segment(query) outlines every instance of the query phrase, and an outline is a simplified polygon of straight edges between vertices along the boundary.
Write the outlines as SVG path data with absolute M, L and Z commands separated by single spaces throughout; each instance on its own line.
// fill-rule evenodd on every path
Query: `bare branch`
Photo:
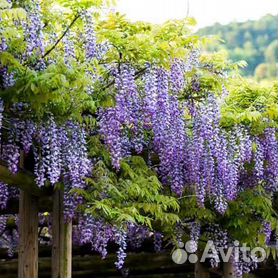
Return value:
M 63 33 L 58 39 L 52 47 L 47 51 L 45 53 L 42 57 L 43 59 L 53 51 L 59 43 L 64 37 L 71 28 L 74 25 L 78 18 L 80 18 L 80 14 L 77 14 L 74 18 L 70 24 L 65 30 Z

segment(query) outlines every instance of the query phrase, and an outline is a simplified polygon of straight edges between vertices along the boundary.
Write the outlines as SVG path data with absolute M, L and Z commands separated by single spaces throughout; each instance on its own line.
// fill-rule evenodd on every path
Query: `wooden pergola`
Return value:
M 64 217 L 63 190 L 58 187 L 47 187 L 39 188 L 35 182 L 35 176 L 30 172 L 26 170 L 22 167 L 23 163 L 20 163 L 21 167 L 17 174 L 12 174 L 4 163 L 0 162 L 0 180 L 9 185 L 20 189 L 19 206 L 13 204 L 12 211 L 18 211 L 19 217 L 19 237 L 18 260 L 18 278 L 38 278 L 38 232 L 39 224 L 38 213 L 47 211 L 52 214 L 52 237 L 51 274 L 52 278 L 72 278 L 72 221 L 65 222 Z M 208 268 L 203 264 L 197 262 L 195 265 L 195 277 L 210 277 Z M 235 270 L 232 262 L 228 262 L 223 264 L 223 277 L 228 278 L 235 278 Z M 278 200 L 277 193 L 273 206 L 277 209 Z M 4 212 L 9 214 L 9 208 Z
M 40 188 L 36 185 L 34 175 L 21 167 L 17 174 L 11 174 L 5 164 L 1 162 L 0 167 L 0 180 L 9 185 L 19 187 L 20 193 L 18 210 L 19 218 L 19 237 L 18 260 L 18 278 L 38 278 L 38 231 L 39 223 L 38 214 L 40 210 L 44 212 L 46 208 L 52 215 L 52 256 L 51 265 L 52 271 L 51 278 L 72 278 L 72 222 L 70 221 L 65 223 L 63 209 L 63 190 L 51 188 Z M 40 205 L 44 199 L 47 199 L 43 206 Z

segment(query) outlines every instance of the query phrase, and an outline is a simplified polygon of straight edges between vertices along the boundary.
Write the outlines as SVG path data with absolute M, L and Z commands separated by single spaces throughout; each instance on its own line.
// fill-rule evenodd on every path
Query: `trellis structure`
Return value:
M 47 196 L 51 201 L 47 203 L 47 210 L 52 212 L 52 278 L 70 278 L 72 273 L 71 269 L 72 251 L 72 221 L 64 222 L 63 203 L 63 189 L 41 189 L 36 186 L 33 175 L 21 168 L 21 169 L 18 173 L 14 175 L 10 173 L 6 166 L 0 165 L 0 180 L 11 186 L 16 186 L 20 189 L 19 208 L 19 237 L 18 260 L 18 278 L 38 278 L 38 232 L 39 222 L 38 218 L 39 208 L 39 200 Z
M 21 168 L 19 172 L 14 175 L 10 173 L 6 166 L 0 165 L 0 179 L 11 186 L 16 186 L 20 189 L 19 208 L 19 237 L 18 260 L 18 278 L 38 278 L 38 229 L 39 225 L 38 214 L 40 210 L 39 201 L 46 197 L 48 200 L 47 205 L 44 204 L 43 211 L 47 210 L 52 212 L 52 244 L 51 275 L 52 278 L 72 278 L 72 221 L 65 222 L 64 218 L 63 195 L 63 190 L 58 188 L 42 189 L 36 186 L 33 175 Z M 209 277 L 209 270 L 201 263 L 195 263 L 195 277 Z M 223 277 L 233 277 L 232 263 L 226 263 L 223 270 Z

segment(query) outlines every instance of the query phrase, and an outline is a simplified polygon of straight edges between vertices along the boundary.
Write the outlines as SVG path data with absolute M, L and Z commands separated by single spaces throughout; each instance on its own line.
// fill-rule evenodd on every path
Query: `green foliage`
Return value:
M 110 13 L 104 20 L 100 16 L 102 7 L 107 4 L 107 1 L 97 0 L 90 0 L 70 1 L 66 0 L 54 1 L 41 1 L 46 45 L 45 53 L 36 52 L 23 63 L 22 58 L 26 50 L 26 40 L 24 36 L 23 24 L 14 23 L 29 20 L 24 9 L 29 5 L 29 1 L 24 1 L 18 5 L 14 4 L 12 9 L 6 2 L 2 0 L 1 4 L 3 8 L 1 11 L 2 25 L 0 29 L 0 39 L 5 38 L 8 45 L 8 51 L 0 54 L 0 64 L 9 68 L 14 74 L 17 81 L 16 85 L 8 90 L 0 92 L 0 96 L 5 99 L 5 103 L 9 105 L 17 101 L 29 103 L 34 117 L 40 120 L 51 113 L 57 117 L 66 120 L 70 118 L 80 118 L 84 111 L 94 114 L 99 107 L 112 106 L 114 101 L 112 88 L 113 82 L 111 74 L 103 65 L 110 64 L 120 65 L 122 63 L 131 63 L 137 71 L 138 77 L 143 74 L 147 63 L 169 68 L 171 61 L 176 58 L 184 58 L 192 48 L 201 46 L 206 40 L 192 34 L 191 29 L 195 23 L 194 19 L 188 18 L 181 20 L 169 21 L 160 26 L 141 22 L 131 23 L 123 15 Z M 94 17 L 97 33 L 98 43 L 108 42 L 112 46 L 100 62 L 95 59 L 86 62 L 84 52 L 84 25 L 80 17 L 81 12 L 88 7 Z M 70 60 L 70 66 L 66 65 L 62 58 L 65 54 L 62 37 L 69 28 L 75 45 L 76 60 Z M 208 89 L 220 88 L 218 80 L 205 69 L 202 83 L 207 84 Z M 102 81 L 94 82 L 94 93 L 89 99 L 86 95 L 87 86 L 92 85 L 91 77 L 86 74 L 88 72 L 96 73 Z M 34 66 L 38 65 L 42 59 L 55 61 L 45 69 L 39 72 L 33 70 Z M 219 55 L 214 64 L 216 71 L 224 67 L 225 61 Z M 192 74 L 202 74 L 201 69 L 200 72 L 192 72 Z M 53 34 L 57 36 L 53 42 Z
M 262 221 L 264 220 L 268 221 L 272 224 L 272 228 L 275 229 L 277 226 L 277 215 L 272 207 L 272 199 L 270 195 L 265 193 L 263 187 L 258 186 L 257 188 L 246 190 L 242 192 L 236 200 L 230 203 L 222 223 L 223 227 L 227 228 L 232 236 L 236 239 L 242 242 L 246 243 L 250 246 L 256 246 L 256 244 L 265 245 L 265 236 L 263 233 Z
M 111 14 L 104 20 L 100 16 L 100 7 L 108 1 L 98 0 L 86 0 L 72 1 L 66 0 L 52 1 L 42 1 L 42 7 L 45 35 L 48 45 L 45 54 L 35 54 L 26 62 L 22 63 L 22 56 L 26 49 L 26 42 L 22 27 L 13 23 L 26 19 L 26 13 L 21 4 L 11 9 L 6 1 L 0 0 L 0 14 L 1 18 L 0 39 L 5 38 L 9 47 L 8 51 L 0 54 L 0 64 L 9 68 L 15 75 L 17 81 L 14 87 L 0 92 L 0 96 L 9 108 L 14 102 L 24 102 L 30 104 L 30 114 L 35 120 L 42 121 L 51 113 L 57 120 L 79 119 L 83 121 L 90 132 L 94 132 L 97 127 L 96 113 L 98 109 L 113 106 L 114 100 L 113 78 L 110 71 L 102 65 L 128 63 L 132 64 L 136 71 L 136 79 L 144 72 L 147 63 L 168 68 L 173 59 L 186 57 L 192 48 L 201 47 L 207 40 L 191 34 L 191 29 L 196 22 L 192 19 L 169 21 L 160 26 L 140 22 L 132 23 L 119 13 Z M 238 200 L 232 202 L 224 217 L 216 213 L 209 202 L 204 207 L 200 207 L 195 196 L 184 196 L 179 199 L 173 198 L 167 188 L 162 186 L 155 172 L 148 167 L 142 157 L 132 156 L 122 161 L 120 172 L 116 172 L 111 168 L 110 156 L 98 136 L 90 136 L 88 146 L 91 157 L 103 159 L 95 163 L 92 173 L 92 178 L 87 179 L 88 189 L 75 191 L 86 199 L 86 206 L 79 208 L 96 217 L 118 225 L 128 222 L 134 222 L 160 230 L 173 235 L 176 224 L 180 219 L 200 222 L 203 226 L 209 223 L 221 223 L 238 239 L 244 240 L 250 236 L 250 241 L 254 241 L 261 224 L 254 218 L 254 213 L 272 221 L 273 213 L 270 208 L 269 197 L 263 193 L 258 195 L 256 190 L 251 190 L 241 194 Z M 250 125 L 258 132 L 268 124 L 277 124 L 278 116 L 278 107 L 277 84 L 263 86 L 240 79 L 238 81 L 226 83 L 231 94 L 225 101 L 222 110 L 223 117 L 222 126 L 229 126 L 239 123 Z M 187 73 L 187 85 L 181 98 L 190 96 L 194 99 L 200 98 L 209 91 L 221 95 L 223 80 L 218 73 L 232 70 L 236 71 L 245 65 L 243 61 L 236 63 L 230 62 L 224 50 L 211 54 L 207 53 L 201 56 L 202 64 L 208 67 L 196 68 Z M 98 43 L 109 42 L 112 46 L 101 61 L 92 60 L 86 61 L 84 56 L 84 41 L 82 35 L 84 28 L 79 12 L 90 7 L 96 22 Z M 65 64 L 62 36 L 69 26 L 75 39 L 76 60 L 72 59 L 69 64 Z M 32 70 L 42 58 L 53 61 L 47 68 L 40 71 Z M 197 77 L 201 84 L 202 92 L 193 92 L 189 83 Z M 93 83 L 87 71 L 98 74 L 101 81 Z M 272 46 L 265 52 L 268 63 L 273 52 Z M 94 94 L 90 95 L 86 93 L 88 85 L 93 85 Z M 57 40 L 50 43 L 52 34 L 57 34 Z M 244 57 L 230 55 L 233 60 L 240 60 Z M 244 48 L 251 48 L 250 44 L 244 44 Z M 142 85 L 138 79 L 138 86 Z M 27 5 L 29 1 L 23 1 Z
M 61 5 L 60 6 L 71 10 L 72 11 L 76 12 L 80 12 L 84 10 L 85 9 L 96 8 L 100 8 L 104 6 L 108 6 L 112 4 L 115 4 L 115 0 L 80 0 L 76 1 L 68 0 L 55 0 L 55 4 Z
M 229 96 L 225 100 L 224 104 L 222 106 L 222 126 L 230 126 L 236 124 L 250 125 L 254 132 L 259 133 L 268 125 L 277 126 L 278 122 L 278 96 L 277 83 L 260 84 L 250 81 L 242 79 L 230 81 L 228 88 L 230 92 Z
M 159 64 L 167 67 L 172 58 L 183 58 L 188 51 L 187 48 L 190 48 L 198 42 L 198 36 L 192 36 L 189 27 L 195 23 L 192 19 L 169 21 L 160 26 L 156 26 L 142 22 L 130 23 L 123 15 L 117 14 L 110 14 L 107 20 L 100 22 L 98 28 L 100 40 L 109 40 L 113 47 L 107 56 L 105 62 L 110 63 L 115 63 L 124 62 L 131 63 L 137 68 L 145 67 L 146 62 L 154 64 Z
M 202 223 L 206 225 L 210 223 L 214 223 L 215 220 L 216 222 L 217 214 L 211 209 L 209 204 L 201 208 L 197 200 L 196 196 L 192 195 L 189 195 L 190 193 L 188 192 L 188 196 L 185 192 L 184 196 L 179 199 L 180 205 L 181 206 L 180 213 L 180 217 L 181 219 L 185 219 L 188 221 L 194 221 Z
M 111 170 L 101 161 L 97 162 L 93 170 L 93 177 L 87 179 L 89 187 L 86 191 L 78 190 L 78 193 L 82 195 L 86 200 L 86 206 L 85 211 L 91 214 L 95 217 L 104 219 L 109 222 L 118 225 L 129 222 L 133 222 L 148 226 L 150 228 L 157 226 L 163 230 L 168 226 L 174 226 L 179 220 L 178 214 L 179 208 L 179 204 L 175 198 L 162 194 L 162 186 L 154 172 L 149 168 L 141 157 L 137 156 L 133 156 L 122 161 L 121 168 L 118 174 Z
M 40 72 L 29 69 L 20 76 L 15 86 L 10 89 L 3 92 L 2 97 L 6 102 L 6 105 L 16 102 L 25 102 L 29 103 L 33 114 L 39 118 L 42 118 L 46 111 L 58 117 L 68 118 L 69 117 L 79 117 L 84 108 L 84 106 L 89 99 L 89 98 L 86 92 L 86 87 L 89 83 L 89 80 L 86 76 L 84 67 L 77 65 L 74 67 L 69 68 L 61 61 L 51 65 L 45 70 Z
M 274 230 L 278 228 L 277 215 L 272 206 L 272 197 L 264 191 L 263 187 L 259 186 L 255 188 L 242 191 L 236 199 L 228 204 L 228 208 L 224 215 L 219 214 L 213 209 L 209 200 L 206 202 L 204 207 L 200 207 L 195 196 L 190 195 L 180 198 L 180 211 L 179 215 L 186 230 L 187 228 L 186 223 L 193 221 L 200 223 L 203 230 L 210 224 L 218 224 L 223 230 L 227 230 L 232 239 L 240 241 L 241 243 L 245 243 L 249 246 L 254 247 L 259 245 L 265 247 L 265 236 L 263 232 L 263 220 L 269 221 L 271 224 Z M 201 239 L 205 242 L 209 239 L 204 232 Z M 202 242 L 200 242 L 201 246 L 202 249 Z

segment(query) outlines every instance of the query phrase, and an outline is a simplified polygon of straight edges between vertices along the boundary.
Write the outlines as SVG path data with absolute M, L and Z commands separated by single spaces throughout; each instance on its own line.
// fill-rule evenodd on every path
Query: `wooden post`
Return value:
M 63 227 L 64 231 L 63 230 L 64 235 L 64 239 L 63 240 L 62 239 L 63 247 L 61 250 L 61 255 L 62 261 L 60 258 L 61 268 L 61 278 L 71 278 L 72 276 L 72 221 L 68 221 L 70 222 L 64 223 Z
M 237 276 L 236 277 L 236 272 L 235 267 L 232 261 L 231 260 L 228 262 L 224 262 L 223 265 L 223 278 L 236 278 Z
M 195 278 L 209 278 L 210 276 L 208 269 L 204 264 L 198 261 L 198 262 L 195 263 L 194 268 L 194 274 Z
M 20 192 L 19 209 L 19 242 L 18 265 L 18 278 L 38 278 L 38 198 L 28 193 L 21 190 Z
M 65 223 L 63 209 L 64 211 L 63 200 L 63 191 L 60 189 L 56 189 L 53 196 L 53 210 L 52 233 L 53 237 L 52 250 L 52 278 L 72 278 L 72 222 Z
M 59 278 L 61 277 L 60 272 L 60 225 L 61 227 L 60 221 L 62 218 L 60 214 L 63 212 L 62 208 L 59 206 L 62 206 L 62 201 L 61 194 L 60 190 L 55 190 L 53 196 L 53 201 L 52 222 L 52 263 L 52 273 L 51 277 L 54 278 Z

